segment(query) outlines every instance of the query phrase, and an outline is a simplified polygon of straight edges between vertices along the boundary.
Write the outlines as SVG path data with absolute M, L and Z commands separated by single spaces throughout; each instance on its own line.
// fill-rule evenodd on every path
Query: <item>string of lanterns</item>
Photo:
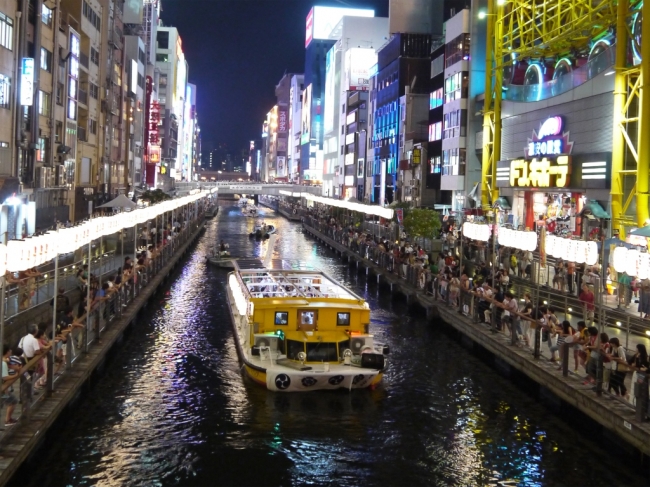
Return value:
M 387 208 L 376 205 L 370 205 L 331 198 L 329 198 L 318 196 L 308 193 L 301 193 L 301 196 L 309 200 L 323 204 L 340 208 L 342 208 L 366 214 L 378 216 L 385 219 L 392 219 L 394 214 L 394 210 L 390 208 Z M 293 193 L 293 196 L 298 196 L 298 193 Z
M 630 276 L 642 279 L 646 279 L 650 278 L 650 255 L 646 252 L 641 252 L 635 249 L 629 249 L 625 247 L 616 247 L 613 252 L 612 258 L 614 268 L 617 272 L 622 273 L 624 272 Z
M 468 238 L 475 240 L 486 242 L 489 240 L 491 232 L 490 226 L 485 224 L 478 224 L 470 222 L 465 222 L 462 227 L 463 235 Z
M 144 208 L 109 216 L 93 218 L 79 225 L 20 240 L 11 240 L 5 245 L 0 243 L 0 275 L 4 275 L 6 271 L 17 272 L 41 265 L 53 259 L 59 254 L 70 253 L 98 238 L 116 233 L 139 224 L 144 223 L 166 213 L 205 197 L 205 193 L 199 193 L 168 201 Z
M 594 265 L 598 263 L 599 254 L 597 242 L 591 241 L 576 240 L 558 237 L 551 235 L 546 235 L 545 250 L 548 255 L 568 261 L 580 264 Z
M 537 233 L 532 231 L 522 231 L 501 227 L 498 231 L 498 243 L 503 246 L 514 248 L 520 250 L 533 252 L 537 247 Z

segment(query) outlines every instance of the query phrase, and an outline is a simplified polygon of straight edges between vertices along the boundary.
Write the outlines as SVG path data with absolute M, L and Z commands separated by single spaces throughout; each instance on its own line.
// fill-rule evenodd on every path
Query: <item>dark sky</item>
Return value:
M 285 72 L 303 73 L 304 66 L 305 18 L 313 5 L 349 7 L 375 9 L 375 16 L 388 17 L 388 0 L 248 0 L 162 0 L 162 19 L 165 25 L 178 27 L 189 68 L 189 81 L 197 85 L 197 109 L 203 142 L 226 143 L 230 149 L 248 148 L 248 141 L 260 137 L 262 124 L 266 114 L 275 103 L 274 88 Z

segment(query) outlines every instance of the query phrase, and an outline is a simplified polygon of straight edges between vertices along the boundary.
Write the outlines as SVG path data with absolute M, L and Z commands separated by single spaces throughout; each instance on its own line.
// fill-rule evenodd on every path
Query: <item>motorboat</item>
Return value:
M 215 265 L 219 267 L 234 268 L 234 263 L 239 257 L 232 257 L 228 249 L 228 244 L 225 244 L 225 250 L 220 250 L 216 249 L 211 252 L 207 257 L 207 261 L 211 264 Z
M 257 207 L 253 206 L 245 206 L 243 207 L 242 208 L 242 212 L 245 216 L 252 217 L 256 217 L 258 211 Z
M 255 226 L 253 232 L 249 233 L 249 237 L 253 237 L 263 239 L 269 238 L 269 236 L 276 233 L 278 231 L 274 225 L 267 225 L 263 223 Z
M 258 269 L 241 269 L 235 261 L 235 270 L 228 275 L 227 296 L 234 329 L 235 345 L 246 374 L 255 382 L 271 391 L 292 392 L 321 390 L 373 388 L 380 383 L 387 367 L 389 348 L 377 344 L 368 329 L 370 321 L 370 308 L 363 299 L 323 272 L 306 270 L 270 270 L 261 263 Z
M 206 210 L 205 214 L 205 218 L 210 219 L 215 218 L 213 217 L 217 216 L 219 210 L 219 206 L 218 205 L 214 205 L 212 206 Z

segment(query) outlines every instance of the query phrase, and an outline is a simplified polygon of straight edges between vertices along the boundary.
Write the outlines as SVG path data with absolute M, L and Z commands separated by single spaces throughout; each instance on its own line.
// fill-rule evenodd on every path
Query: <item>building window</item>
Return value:
M 448 68 L 454 64 L 462 60 L 469 60 L 469 50 L 470 38 L 469 34 L 465 33 L 458 36 L 445 45 L 445 60 L 446 58 L 445 66 Z
M 168 54 L 156 54 L 156 61 L 159 62 L 168 62 Z
M 49 8 L 45 5 L 43 3 L 42 8 L 41 15 L 41 19 L 42 23 L 49 27 L 52 27 L 53 17 L 53 10 Z
M 49 163 L 49 137 L 40 137 L 38 141 L 38 148 L 36 152 L 37 161 L 46 163 Z
M 430 93 L 430 110 L 437 108 L 441 106 L 442 106 L 444 99 L 444 93 L 443 87 L 439 89 L 434 91 L 435 92 Z
M 100 60 L 99 51 L 91 47 L 90 50 L 90 56 L 91 62 L 97 66 L 99 65 Z
M 39 100 L 39 104 L 38 111 L 39 109 L 39 114 L 46 117 L 50 115 L 50 110 L 51 94 L 39 90 L 38 96 Z
M 2 13 L 0 13 L 0 46 L 4 47 L 7 49 L 12 50 L 13 46 L 13 20 L 9 17 Z
M 93 119 L 89 119 L 89 132 L 94 135 L 98 134 L 97 133 L 97 121 Z
M 442 162 L 442 175 L 450 175 L 454 176 L 465 175 L 465 157 L 466 153 L 465 149 L 454 148 L 456 149 L 452 149 L 443 151 Z
M 63 122 L 58 120 L 56 121 L 55 122 L 55 142 L 60 144 L 63 143 Z
M 99 32 L 101 29 L 101 18 L 89 5 L 86 0 L 84 0 L 82 6 L 82 12 L 84 16 Z
M 157 34 L 156 41 L 157 39 L 158 49 L 169 49 L 169 32 L 167 31 L 158 31 Z
M 122 84 L 122 68 L 119 64 L 115 64 L 114 67 L 114 81 L 116 85 L 121 86 Z
M 99 89 L 97 85 L 91 82 L 90 84 L 89 82 L 89 91 L 90 95 L 92 98 L 97 100 L 99 95 L 98 89 L 99 91 Z
M 438 123 L 430 124 L 429 127 L 429 141 L 431 142 L 441 140 L 442 130 L 442 122 L 436 122 Z
M 445 79 L 445 104 L 457 99 L 467 98 L 468 77 L 466 72 L 458 72 Z
M 466 110 L 456 110 L 444 115 L 443 139 L 448 139 L 456 137 L 462 137 L 466 135 L 466 118 L 467 120 Z
M 56 92 L 56 102 L 57 104 L 62 106 L 63 104 L 63 97 L 64 87 L 63 83 L 58 82 L 60 83 L 57 83 Z
M 442 55 L 431 61 L 431 72 L 430 77 L 433 78 L 438 75 L 442 73 L 444 70 L 444 55 Z
M 165 74 L 161 74 L 159 77 L 159 87 L 166 87 L 167 85 L 167 80 L 168 82 L 167 75 Z
M 52 52 L 44 48 L 41 48 L 40 66 L 42 70 L 49 72 L 53 71 L 52 70 Z
M 11 106 L 10 99 L 11 101 L 11 79 L 7 76 L 0 74 L 0 108 L 4 108 L 9 109 Z
M 430 174 L 440 174 L 441 172 L 441 156 L 435 156 L 430 159 Z

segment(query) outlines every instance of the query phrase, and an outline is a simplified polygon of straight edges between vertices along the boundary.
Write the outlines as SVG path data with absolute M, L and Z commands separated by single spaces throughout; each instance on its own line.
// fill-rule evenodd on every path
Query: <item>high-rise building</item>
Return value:
M 289 117 L 289 129 L 287 153 L 288 177 L 290 182 L 297 182 L 301 179 L 298 170 L 300 165 L 301 131 L 301 119 L 302 99 L 304 87 L 304 75 L 301 74 L 292 76 L 291 82 L 288 113 Z

